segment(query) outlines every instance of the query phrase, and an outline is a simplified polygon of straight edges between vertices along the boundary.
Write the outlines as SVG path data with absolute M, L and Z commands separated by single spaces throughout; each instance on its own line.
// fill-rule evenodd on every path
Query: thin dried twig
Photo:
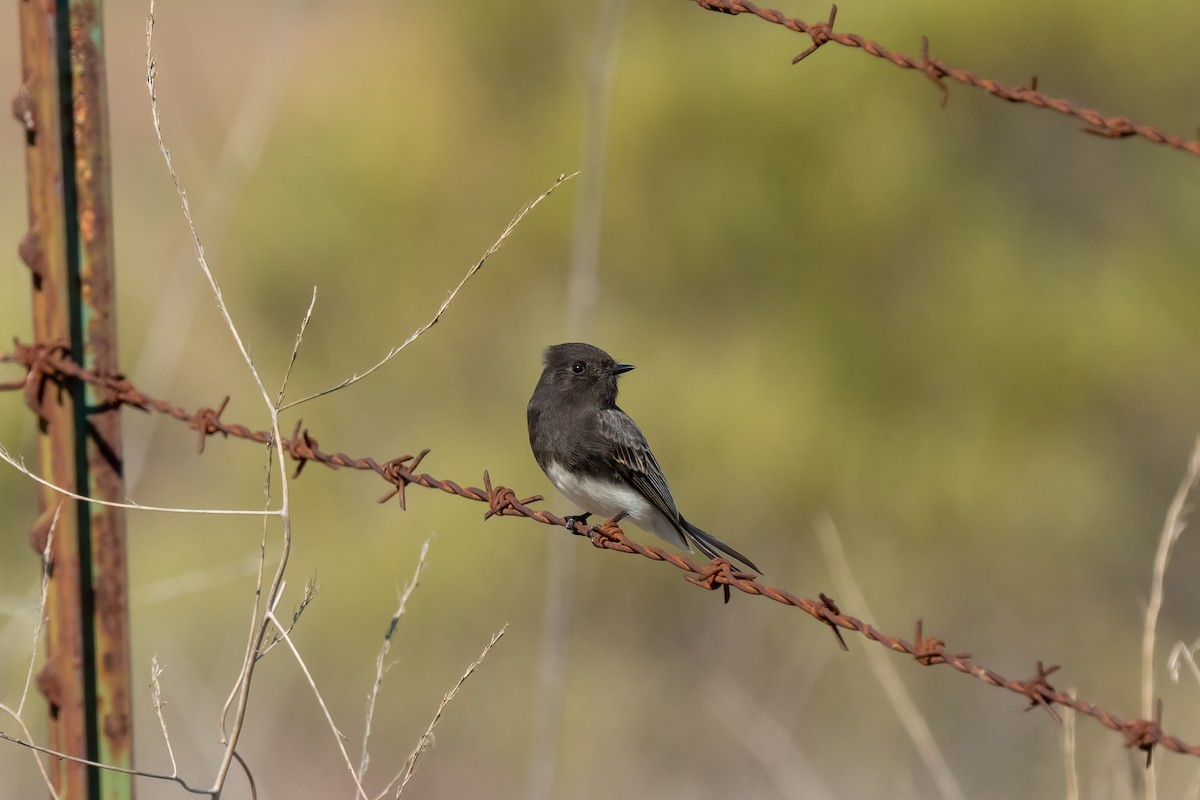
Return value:
M 271 0 L 271 19 L 258 37 L 253 66 L 239 74 L 236 84 L 226 87 L 223 99 L 236 101 L 237 107 L 227 127 L 219 155 L 203 175 L 205 235 L 209 245 L 221 239 L 241 205 L 249 178 L 253 177 L 268 145 L 290 80 L 295 76 L 294 63 L 303 49 L 305 14 L 290 0 Z M 188 270 L 171 267 L 166 285 L 158 293 L 153 304 L 153 315 L 138 353 L 128 362 L 152 391 L 168 387 L 177 367 L 181 364 L 180 351 L 192 335 L 191 322 L 202 300 L 193 289 Z M 153 424 L 127 428 L 122 432 L 126 487 L 137 487 L 155 429 Z M 194 246 L 189 232 L 168 263 L 184 265 L 191 261 Z M 256 3 L 258 9 L 268 3 Z
M 418 586 L 426 563 L 430 542 L 429 537 L 423 543 L 412 578 L 405 586 L 401 594 L 396 612 L 392 616 L 377 657 L 375 678 L 369 695 L 365 718 L 358 777 L 360 782 L 365 778 L 369 763 L 369 744 L 374 713 L 378 696 L 381 689 L 385 670 L 385 665 L 399 621 L 405 613 L 409 599 Z
M 293 346 L 290 359 L 285 372 L 275 404 L 276 408 L 283 404 L 287 386 L 293 368 L 297 360 L 299 349 L 308 325 L 311 319 L 317 296 L 317 287 L 314 285 L 309 306 L 302 320 Z
M 295 628 L 304 611 L 316 598 L 320 588 L 315 576 L 306 581 L 301 599 L 293 611 L 291 621 L 286 628 L 289 636 Z M 281 636 L 269 634 L 264 640 L 256 659 L 263 659 L 281 640 Z
M 386 785 L 376 798 L 378 800 L 388 793 L 399 780 L 394 797 L 398 799 L 416 770 L 420 756 L 433 744 L 433 731 L 449 703 L 455 698 L 467 679 L 478 669 L 494 647 L 508 630 L 507 622 L 491 639 L 474 662 L 470 665 L 451 690 L 442 699 L 434 715 L 415 748 L 407 760 L 404 769 Z
M 41 633 L 46 617 L 46 606 L 49 590 L 52 547 L 56 530 L 63 504 L 60 502 L 56 507 L 50 523 L 42 556 L 40 591 L 37 607 L 37 616 L 33 631 L 31 651 L 25 680 L 17 707 L 14 709 L 4 703 L 0 703 L 0 710 L 9 715 L 20 727 L 26 739 L 32 740 L 32 736 L 23 718 L 24 706 L 27 700 L 37 659 Z M 45 786 L 52 798 L 58 800 L 59 796 L 42 759 L 34 751 L 33 756 Z
M 260 510 L 238 509 L 205 509 L 151 506 L 132 502 L 110 501 L 83 495 L 49 481 L 34 473 L 26 467 L 22 460 L 11 454 L 0 444 L 0 461 L 6 462 L 27 477 L 65 497 L 98 505 L 137 511 L 228 516 L 255 516 L 260 517 L 279 516 L 281 512 L 277 510 L 266 509 Z
M 10 716 L 21 729 L 24 740 L 13 737 L 0 730 L 0 738 L 18 744 L 25 746 L 32 751 L 45 787 L 52 798 L 59 800 L 59 795 L 55 789 L 50 776 L 46 768 L 38 754 L 54 755 L 58 754 L 32 744 L 33 737 L 23 718 L 13 709 L 4 703 L 0 702 L 0 710 Z
M 206 261 L 203 246 L 189 206 L 187 195 L 177 174 L 163 136 L 156 91 L 156 65 L 153 53 L 153 36 L 155 21 L 155 0 L 150 0 L 146 26 L 146 79 L 153 125 L 157 142 L 178 197 L 195 247 L 196 261 L 208 282 L 218 308 L 259 391 L 270 417 L 271 443 L 277 446 L 282 438 L 279 428 L 279 408 L 272 400 L 228 310 L 220 287 Z M 269 619 L 252 621 L 248 635 L 242 664 L 234 684 L 236 703 L 232 724 L 227 735 L 224 726 L 228 711 L 228 704 L 222 714 L 222 736 L 225 748 L 212 785 L 212 792 L 219 794 L 231 768 L 244 722 L 256 657 L 267 631 Z M 277 513 L 281 520 L 282 538 L 279 559 L 265 597 L 266 607 L 272 610 L 279 599 L 291 547 L 290 500 L 288 477 L 283 459 L 279 459 L 280 481 L 280 507 Z M 258 613 L 262 587 L 261 581 L 255 594 L 254 613 Z M 270 504 L 270 472 L 264 486 L 268 508 Z M 272 446 L 268 446 L 268 470 L 270 466 Z M 264 538 L 267 527 L 264 520 Z
M 165 702 L 162 698 L 162 691 L 160 679 L 163 669 L 157 660 L 157 655 L 152 656 L 150 685 L 153 705 L 157 716 L 171 763 L 171 776 L 178 776 L 178 769 L 176 760 L 163 713 Z
M 41 632 L 46 619 L 46 605 L 48 600 L 52 562 L 52 548 L 57 526 L 63 506 L 61 502 L 56 507 L 49 526 L 45 543 L 42 553 L 40 592 L 37 609 L 37 619 L 34 626 L 30 656 L 26 677 L 16 712 L 17 717 L 22 715 L 32 681 L 38 654 Z
M 300 399 L 281 405 L 278 410 L 282 411 L 343 389 L 363 379 L 386 364 L 437 323 L 463 287 L 483 266 L 488 259 L 501 248 L 511 234 L 527 214 L 551 194 L 563 183 L 579 174 L 575 172 L 570 174 L 560 174 L 553 184 L 532 201 L 526 204 L 507 225 L 499 236 L 478 261 L 471 266 L 455 288 L 450 291 L 431 319 L 419 327 L 400 344 L 394 347 L 378 362 L 361 373 L 356 373 L 339 383 Z
M 303 658 L 292 641 L 285 626 L 276 617 L 274 608 L 269 608 L 265 616 L 267 620 L 274 625 L 282 641 L 287 645 L 305 677 L 319 705 L 334 736 L 347 768 L 355 784 L 358 794 L 364 800 L 370 800 L 354 768 L 345 745 L 345 736 L 340 732 L 316 683 Z
M 177 784 L 190 793 L 208 795 L 215 794 L 211 789 L 193 787 L 184 780 L 177 776 L 143 770 L 122 767 L 82 758 L 34 743 L 31 737 L 27 739 L 21 739 L 0 731 L 0 739 L 25 747 L 36 752 L 74 763 L 114 772 L 157 780 L 169 781 Z M 30 736 L 26 730 L 26 736 Z
M 156 86 L 157 66 L 153 54 L 153 35 L 155 20 L 155 0 L 150 0 L 146 28 L 146 79 L 150 100 L 151 115 L 157 143 L 167 166 L 168 172 L 181 204 L 182 210 L 191 234 L 197 263 L 208 282 L 218 309 L 261 394 L 268 409 L 274 408 L 271 399 L 227 306 L 221 288 L 207 262 L 198 229 L 192 215 L 187 194 L 176 172 L 170 152 L 165 143 L 158 106 Z

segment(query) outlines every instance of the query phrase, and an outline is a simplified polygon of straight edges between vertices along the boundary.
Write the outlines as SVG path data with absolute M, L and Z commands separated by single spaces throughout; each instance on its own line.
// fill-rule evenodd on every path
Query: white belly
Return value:
M 571 473 L 553 461 L 546 470 L 547 475 L 558 490 L 582 511 L 598 515 L 608 519 L 624 512 L 638 527 L 653 533 L 679 547 L 690 550 L 690 546 L 671 521 L 633 487 L 614 481 L 604 481 Z

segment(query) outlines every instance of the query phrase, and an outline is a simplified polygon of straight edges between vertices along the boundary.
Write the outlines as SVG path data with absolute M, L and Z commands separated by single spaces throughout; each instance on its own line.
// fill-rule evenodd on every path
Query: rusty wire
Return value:
M 1200 747 L 1164 732 L 1161 726 L 1162 705 L 1160 700 L 1153 720 L 1124 718 L 1053 687 L 1047 678 L 1061 667 L 1038 661 L 1033 675 L 1025 680 L 1013 680 L 974 662 L 970 653 L 950 651 L 943 640 L 925 635 L 921 621 L 917 622 L 913 642 L 884 633 L 868 623 L 843 613 L 832 598 L 820 593 L 818 600 L 801 598 L 785 590 L 765 584 L 755 574 L 739 570 L 722 557 L 700 566 L 681 554 L 630 540 L 618 526 L 608 523 L 590 526 L 576 520 L 571 528 L 577 535 L 586 536 L 596 548 L 637 555 L 681 569 L 687 582 L 709 591 L 734 589 L 799 609 L 831 629 L 843 649 L 847 649 L 840 631 L 853 631 L 895 652 L 906 654 L 923 666 L 947 665 L 988 685 L 1009 690 L 1028 699 L 1027 710 L 1041 706 L 1057 721 L 1061 720 L 1054 706 L 1065 706 L 1123 735 L 1126 747 L 1145 751 L 1148 764 L 1157 745 L 1180 754 L 1200 756 Z M 22 390 L 30 407 L 37 413 L 48 386 L 64 387 L 70 379 L 83 381 L 100 392 L 107 407 L 123 405 L 164 414 L 185 423 L 198 432 L 200 453 L 208 436 L 218 434 L 265 444 L 271 440 L 270 433 L 220 419 L 229 401 L 227 396 L 217 408 L 201 408 L 193 412 L 142 393 L 122 375 L 106 375 L 76 365 L 63 343 L 16 344 L 12 353 L 0 353 L 0 363 L 15 363 L 27 369 L 24 379 L 0 384 L 0 391 Z M 374 471 L 393 487 L 378 503 L 397 497 L 401 509 L 406 509 L 406 487 L 416 485 L 487 503 L 484 520 L 497 516 L 517 516 L 564 528 L 568 521 L 550 512 L 528 507 L 543 498 L 537 495 L 522 498 L 511 488 L 494 484 L 485 470 L 482 489 L 416 472 L 429 449 L 381 462 L 320 450 L 316 439 L 298 425 L 278 446 L 297 463 L 296 476 L 309 461 L 331 467 Z
M 930 56 L 928 38 L 922 37 L 921 57 L 914 57 L 889 50 L 877 42 L 855 34 L 833 31 L 838 6 L 833 5 L 827 20 L 814 23 L 788 17 L 778 10 L 763 8 L 744 0 L 692 0 L 701 8 L 730 15 L 748 13 L 803 35 L 808 35 L 813 43 L 793 59 L 792 64 L 800 62 L 828 42 L 859 49 L 903 69 L 910 69 L 921 73 L 939 88 L 939 103 L 944 106 L 948 98 L 947 78 L 984 91 L 1003 100 L 1056 111 L 1083 121 L 1086 125 L 1084 132 L 1103 137 L 1116 139 L 1136 136 L 1200 157 L 1200 140 L 1189 140 L 1124 116 L 1108 116 L 1097 110 L 1080 106 L 1065 98 L 1054 97 L 1038 91 L 1036 76 L 1029 86 L 1010 86 L 949 65 Z

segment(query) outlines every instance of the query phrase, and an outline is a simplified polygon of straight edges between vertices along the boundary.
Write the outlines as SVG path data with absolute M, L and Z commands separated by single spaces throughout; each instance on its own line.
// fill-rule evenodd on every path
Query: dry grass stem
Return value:
M 1080 800 L 1080 788 L 1077 759 L 1077 740 L 1076 731 L 1077 713 L 1071 707 L 1063 707 L 1062 712 L 1063 752 L 1066 787 L 1066 800 Z M 1067 693 L 1074 695 L 1076 688 L 1072 687 Z
M 1182 533 L 1186 524 L 1187 502 L 1190 493 L 1200 475 L 1200 438 L 1198 438 L 1191 454 L 1185 475 L 1169 507 L 1160 538 L 1153 565 L 1151 589 L 1146 611 L 1141 654 L 1142 677 L 1141 714 L 1143 718 L 1150 719 L 1154 712 L 1154 678 L 1153 661 L 1157 623 L 1163 601 L 1163 586 L 1172 548 Z
M 1168 509 L 1153 564 L 1150 594 L 1146 609 L 1141 652 L 1141 716 L 1148 720 L 1154 718 L 1154 696 L 1155 692 L 1154 659 L 1157 625 L 1163 602 L 1165 575 L 1172 549 L 1185 528 L 1189 494 L 1200 476 L 1200 437 L 1193 448 L 1185 475 Z M 1154 800 L 1157 796 L 1157 775 L 1159 764 L 1152 762 L 1145 771 L 1144 797 L 1148 800 Z
M 950 800 L 961 800 L 964 796 L 962 790 L 938 746 L 927 723 L 901 681 L 892 662 L 881 648 L 869 648 L 865 650 L 871 669 L 939 789 L 941 796 Z M 873 617 L 855 580 L 834 523 L 827 515 L 817 519 L 816 532 L 836 586 L 836 596 L 845 599 L 846 605 L 855 607 L 867 618 Z

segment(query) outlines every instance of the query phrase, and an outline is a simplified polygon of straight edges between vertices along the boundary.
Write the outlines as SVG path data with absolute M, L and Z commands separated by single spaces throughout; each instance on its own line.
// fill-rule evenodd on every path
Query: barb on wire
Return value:
M 680 554 L 632 541 L 618 526 L 608 523 L 596 526 L 574 521 L 569 529 L 589 539 L 594 547 L 664 562 L 683 572 L 686 581 L 709 591 L 733 589 L 798 609 L 831 628 L 843 648 L 847 648 L 841 632 L 850 630 L 894 652 L 910 655 L 921 666 L 947 665 L 990 686 L 1002 688 L 1027 698 L 1031 707 L 1042 706 L 1058 721 L 1057 705 L 1096 719 L 1100 724 L 1123 735 L 1127 747 L 1145 750 L 1148 760 L 1157 745 L 1183 755 L 1200 756 L 1200 746 L 1165 733 L 1161 726 L 1161 701 L 1153 720 L 1124 718 L 1066 692 L 1054 689 L 1047 679 L 1060 668 L 1038 662 L 1035 674 L 1027 680 L 1013 680 L 976 663 L 970 653 L 950 651 L 942 639 L 926 636 L 919 621 L 912 642 L 882 632 L 870 624 L 842 612 L 834 600 L 822 593 L 817 600 L 799 598 L 786 590 L 763 583 L 755 574 L 739 570 L 722 557 L 701 565 Z M 373 471 L 394 487 L 380 502 L 396 497 L 404 509 L 406 488 L 411 485 L 434 489 L 487 504 L 484 520 L 497 516 L 523 517 L 558 527 L 568 527 L 567 519 L 529 505 L 543 499 L 539 494 L 523 498 L 511 488 L 492 483 L 489 473 L 483 472 L 483 488 L 466 486 L 416 470 L 430 450 L 383 461 L 323 451 L 309 432 L 298 425 L 293 434 L 279 443 L 279 448 L 298 462 L 297 471 L 310 461 L 330 467 Z M 146 395 L 121 376 L 100 374 L 73 364 L 66 349 L 59 343 L 17 344 L 12 353 L 0 353 L 0 363 L 17 363 L 27 368 L 26 380 L 0 385 L 10 390 L 27 389 L 30 383 L 63 385 L 68 379 L 83 380 L 104 393 L 108 401 L 168 415 L 210 435 L 220 434 L 265 444 L 271 440 L 270 433 L 223 421 L 211 408 L 190 413 L 184 409 Z M 194 423 L 200 417 L 207 421 L 201 428 Z
M 1011 86 L 950 65 L 930 56 L 928 38 L 922 37 L 921 57 L 914 57 L 889 50 L 879 43 L 855 34 L 836 32 L 832 29 L 838 7 L 832 6 L 828 20 L 816 23 L 788 17 L 778 10 L 760 7 L 747 0 L 692 0 L 701 8 L 729 15 L 747 13 L 811 38 L 813 44 L 793 59 L 793 64 L 802 61 L 828 42 L 859 49 L 903 69 L 911 69 L 922 73 L 939 88 L 939 102 L 944 106 L 948 97 L 947 79 L 979 89 L 1008 102 L 1026 104 L 1073 117 L 1085 123 L 1084 132 L 1106 138 L 1117 139 L 1135 136 L 1200 157 L 1200 139 L 1191 140 L 1136 121 L 1128 117 L 1107 115 L 1097 110 L 1081 106 L 1065 98 L 1051 96 L 1038 91 L 1036 78 L 1029 86 Z

